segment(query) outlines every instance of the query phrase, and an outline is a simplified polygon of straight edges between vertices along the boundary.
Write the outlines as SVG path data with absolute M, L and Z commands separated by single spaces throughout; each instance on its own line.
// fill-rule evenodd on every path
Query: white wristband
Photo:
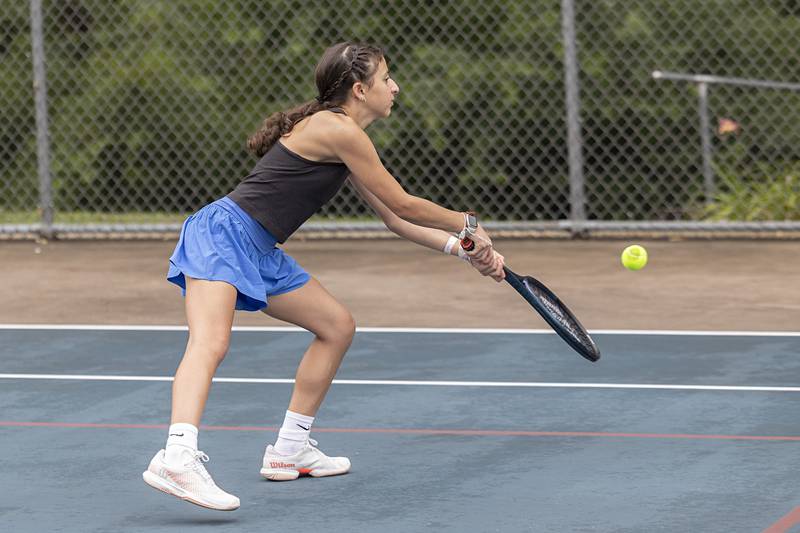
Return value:
M 448 255 L 451 255 L 452 250 L 455 245 L 459 242 L 457 238 L 453 236 L 450 236 L 443 249 L 443 252 Z

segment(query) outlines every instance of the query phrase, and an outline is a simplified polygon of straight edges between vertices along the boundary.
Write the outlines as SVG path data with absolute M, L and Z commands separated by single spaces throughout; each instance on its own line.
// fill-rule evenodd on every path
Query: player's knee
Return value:
M 218 364 L 222 362 L 228 352 L 229 344 L 227 340 L 218 339 L 213 342 L 209 348 L 210 355 L 214 361 Z
M 212 363 L 217 365 L 221 363 L 227 353 L 229 346 L 229 335 L 207 335 L 198 336 L 190 336 L 189 342 L 193 352 L 207 359 Z
M 340 344 L 349 345 L 352 341 L 355 331 L 355 322 L 351 313 L 346 308 L 340 308 L 331 319 L 328 336 L 333 340 Z
M 354 319 L 352 315 L 349 311 L 346 311 L 346 316 L 343 322 L 342 327 L 347 343 L 349 344 L 351 343 L 356 331 L 356 324 Z

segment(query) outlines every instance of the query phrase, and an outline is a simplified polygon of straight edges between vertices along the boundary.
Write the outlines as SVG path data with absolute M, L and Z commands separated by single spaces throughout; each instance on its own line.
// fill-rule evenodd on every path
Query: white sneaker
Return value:
M 299 452 L 290 456 L 278 454 L 272 445 L 268 445 L 264 455 L 263 466 L 260 472 L 264 478 L 274 481 L 296 480 L 300 475 L 309 475 L 313 477 L 323 477 L 348 473 L 351 466 L 350 460 L 345 457 L 328 457 L 317 448 L 318 443 L 314 439 L 309 439 L 309 443 Z
M 215 483 L 203 465 L 209 458 L 206 454 L 200 451 L 194 451 L 192 456 L 186 454 L 187 460 L 183 466 L 177 467 L 166 463 L 164 459 L 165 450 L 161 449 L 153 458 L 143 476 L 144 481 L 152 487 L 197 505 L 211 509 L 230 511 L 240 507 L 240 499 L 223 491 Z

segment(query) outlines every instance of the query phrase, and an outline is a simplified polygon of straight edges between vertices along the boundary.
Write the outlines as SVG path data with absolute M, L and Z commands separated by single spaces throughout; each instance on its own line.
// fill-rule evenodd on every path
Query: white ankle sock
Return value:
M 191 424 L 183 423 L 176 423 L 169 427 L 169 434 L 165 450 L 165 460 L 168 464 L 177 465 L 182 465 L 185 461 L 185 455 L 197 450 L 198 432 L 198 428 Z
M 314 417 L 307 416 L 287 410 L 283 424 L 279 431 L 278 438 L 274 446 L 275 451 L 282 455 L 294 455 L 305 447 L 308 441 L 310 432 Z

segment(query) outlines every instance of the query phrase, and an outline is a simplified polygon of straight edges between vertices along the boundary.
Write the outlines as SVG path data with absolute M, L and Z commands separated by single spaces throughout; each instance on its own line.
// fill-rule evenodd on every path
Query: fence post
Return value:
M 32 56 L 34 80 L 33 85 L 35 101 L 37 152 L 37 163 L 39 179 L 39 206 L 41 213 L 42 228 L 41 233 L 42 237 L 50 238 L 53 234 L 53 217 L 52 180 L 50 166 L 50 151 L 48 121 L 47 96 L 46 74 L 42 14 L 42 0 L 30 0 L 32 47 Z
M 573 0 L 561 0 L 562 14 L 562 34 L 564 45 L 565 95 L 567 118 L 568 163 L 569 169 L 570 199 L 570 218 L 573 224 L 573 234 L 581 234 L 581 223 L 586 220 L 585 206 L 582 143 L 578 71 L 577 50 L 575 30 L 575 16 Z
M 704 185 L 705 203 L 710 204 L 713 200 L 715 192 L 714 174 L 712 167 L 711 142 L 710 135 L 710 126 L 708 114 L 708 84 L 704 82 L 698 82 L 698 107 L 700 126 L 702 153 L 702 169 L 704 180 Z

